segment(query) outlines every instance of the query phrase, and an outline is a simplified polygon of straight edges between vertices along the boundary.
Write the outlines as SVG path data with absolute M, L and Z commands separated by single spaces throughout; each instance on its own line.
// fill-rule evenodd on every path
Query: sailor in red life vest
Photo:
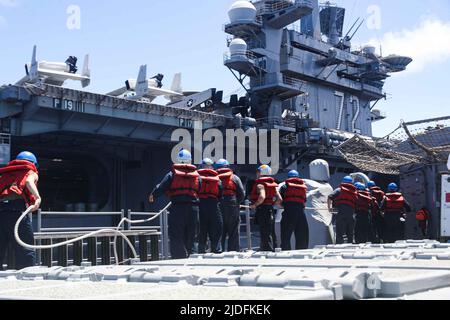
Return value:
M 353 178 L 347 175 L 343 180 L 343 182 L 340 187 L 333 192 L 329 197 L 328 204 L 330 211 L 332 206 L 337 208 L 338 212 L 336 216 L 336 240 L 337 244 L 344 244 L 344 235 L 346 235 L 348 243 L 353 243 L 354 227 L 354 218 L 357 196 L 357 190 L 353 183 Z
M 295 170 L 293 170 L 288 173 L 288 178 L 283 185 L 280 186 L 279 190 L 280 194 L 283 199 L 283 204 L 284 210 L 281 222 L 281 244 L 282 250 L 287 251 L 291 250 L 291 242 L 292 234 L 295 233 L 296 245 L 295 250 L 304 250 L 309 248 L 309 233 L 308 222 L 305 213 L 305 205 L 307 198 L 307 187 L 304 181 L 300 177 L 299 173 Z
M 218 172 L 213 169 L 214 162 L 210 159 L 207 158 L 203 160 L 203 168 L 198 171 L 202 180 L 202 186 L 199 193 L 200 203 L 199 207 L 200 211 L 199 220 L 200 220 L 199 243 L 198 250 L 200 254 L 206 253 L 207 241 L 209 237 L 211 246 L 211 252 L 216 253 L 221 253 L 221 238 L 223 225 L 223 221 L 219 206 L 219 201 L 222 197 L 222 184 Z
M 424 207 L 416 213 L 416 219 L 418 223 L 418 225 L 421 231 L 424 238 L 428 237 L 427 236 L 427 223 L 429 219 L 429 211 L 425 208 L 427 207 Z
M 15 254 L 15 266 L 9 266 L 9 268 L 18 270 L 35 265 L 36 261 L 35 251 L 21 247 L 16 241 L 14 235 L 14 228 L 18 219 L 26 208 L 31 207 L 32 213 L 38 210 L 41 203 L 41 199 L 37 187 L 38 180 L 37 159 L 31 152 L 22 152 L 17 156 L 16 160 L 12 161 L 4 168 L 0 169 L 0 268 L 1 270 L 8 245 L 13 244 L 14 252 L 9 254 Z M 19 226 L 19 236 L 25 243 L 34 244 L 34 236 L 32 228 L 31 219 L 27 216 Z
M 387 243 L 393 243 L 400 240 L 404 239 L 404 226 L 402 222 L 406 217 L 404 212 L 411 212 L 411 207 L 402 194 L 398 191 L 398 187 L 396 183 L 391 183 L 388 187 L 389 194 L 388 192 L 381 204 L 381 210 L 384 211 L 384 217 L 386 225 L 386 233 L 385 237 Z
M 384 233 L 385 227 L 384 218 L 381 213 L 380 207 L 383 200 L 384 200 L 385 194 L 376 184 L 374 181 L 370 181 L 368 184 L 369 189 L 373 198 L 375 199 L 375 203 L 373 207 L 372 214 L 372 233 L 373 237 L 372 242 L 375 243 L 379 243 L 384 242 Z
M 215 163 L 215 168 L 219 174 L 219 177 L 222 183 L 223 193 L 222 199 L 220 201 L 220 208 L 223 220 L 222 241 L 222 250 L 232 252 L 240 252 L 240 246 L 239 232 L 240 222 L 240 206 L 245 198 L 245 191 L 241 179 L 236 175 L 234 173 L 230 166 L 229 162 L 225 159 L 220 159 Z
M 272 169 L 267 165 L 263 165 L 257 169 L 257 179 L 254 183 L 250 197 L 251 203 L 252 201 L 251 209 L 256 210 L 256 218 L 260 227 L 261 240 L 260 251 L 266 252 L 270 251 L 274 251 L 274 243 L 272 235 L 274 228 L 274 205 L 281 205 L 282 199 L 280 194 L 277 189 L 278 185 L 272 177 Z
M 362 183 L 359 182 L 355 184 L 358 190 L 358 196 L 356 202 L 356 206 L 355 211 L 356 215 L 355 226 L 355 242 L 358 244 L 367 243 L 370 239 L 370 217 L 374 202 L 372 197 L 370 193 L 366 188 L 366 186 Z
M 181 259 L 188 258 L 192 252 L 195 234 L 195 226 L 196 220 L 199 214 L 199 192 L 202 186 L 201 179 L 196 167 L 192 164 L 192 156 L 190 152 L 182 149 L 178 155 L 177 162 L 159 185 L 158 184 L 149 197 L 149 203 L 154 203 L 155 199 L 164 195 L 170 198 L 172 204 L 168 218 L 170 246 L 171 254 L 172 259 Z

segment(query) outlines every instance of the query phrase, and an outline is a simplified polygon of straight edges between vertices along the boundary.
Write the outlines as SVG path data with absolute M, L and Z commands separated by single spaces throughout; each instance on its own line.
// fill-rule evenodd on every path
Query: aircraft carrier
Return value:
M 344 30 L 345 9 L 331 3 L 319 4 L 318 0 L 268 0 L 252 1 L 239 0 L 232 5 L 224 31 L 229 49 L 224 55 L 224 66 L 232 72 L 247 94 L 242 96 L 232 95 L 229 101 L 223 101 L 223 92 L 216 88 L 185 96 L 166 105 L 156 104 L 151 100 L 130 95 L 115 96 L 65 88 L 52 82 L 32 83 L 23 82 L 0 87 L 1 164 L 6 164 L 12 156 L 25 149 L 36 153 L 40 159 L 42 210 L 49 212 L 73 211 L 108 212 L 148 212 L 155 208 L 146 203 L 149 192 L 170 168 L 172 147 L 171 134 L 178 127 L 193 131 L 196 122 L 201 122 L 204 130 L 215 128 L 223 132 L 227 129 L 277 129 L 280 133 L 280 181 L 290 169 L 297 169 L 303 177 L 309 178 L 308 164 L 319 158 L 329 161 L 332 186 L 336 186 L 342 177 L 356 171 L 365 171 L 383 187 L 392 180 L 401 181 L 407 190 L 408 181 L 428 177 L 433 188 L 429 193 L 411 189 L 409 194 L 416 195 L 416 206 L 432 203 L 439 197 L 440 174 L 447 169 L 441 157 L 424 168 L 419 165 L 429 154 L 408 163 L 404 157 L 408 152 L 387 140 L 372 138 L 372 123 L 383 120 L 386 116 L 376 108 L 377 103 L 386 97 L 383 87 L 391 74 L 404 71 L 413 59 L 395 55 L 384 57 L 377 54 L 374 47 L 353 48 L 351 42 L 362 22 L 357 20 L 349 30 Z M 277 288 L 305 286 L 314 291 L 310 297 L 337 299 L 377 297 L 377 293 L 385 292 L 384 297 L 396 297 L 421 290 L 403 289 L 416 284 L 385 284 L 382 280 L 371 294 L 366 284 L 360 286 L 359 280 L 369 278 L 378 271 L 357 274 L 350 286 L 358 292 L 346 293 L 347 280 L 335 282 L 313 276 L 310 281 L 282 280 L 276 276 L 255 276 L 246 266 L 248 261 L 253 268 L 261 264 L 253 261 L 261 259 L 273 266 L 283 259 L 283 265 L 304 264 L 295 259 L 339 256 L 339 269 L 342 261 L 350 263 L 345 268 L 367 268 L 368 264 L 358 264 L 359 259 L 377 259 L 381 256 L 394 260 L 417 259 L 422 254 L 439 257 L 448 253 L 434 241 L 417 244 L 403 243 L 381 254 L 383 247 L 343 247 L 334 255 L 334 248 L 319 248 L 309 252 L 292 253 L 289 257 L 279 253 L 269 257 L 256 256 L 252 253 L 220 257 L 234 259 L 231 265 L 240 267 L 225 274 L 208 273 L 207 282 L 223 287 L 246 283 L 253 287 L 266 286 L 276 294 Z M 184 272 L 188 269 L 220 258 L 212 256 L 174 264 L 184 270 L 174 274 L 159 272 L 168 264 L 126 267 L 110 279 L 132 278 L 138 273 L 150 283 L 182 282 L 191 285 L 202 277 Z M 40 269 L 0 274 L 5 279 L 22 279 L 57 280 L 63 278 L 91 279 L 92 274 L 102 273 L 105 280 L 113 270 L 74 269 Z M 371 147 L 392 152 L 379 151 L 378 164 L 386 159 L 395 162 L 392 168 L 373 166 L 373 171 L 351 158 L 350 151 L 359 146 L 362 155 Z M 433 218 L 430 229 L 430 238 L 437 239 L 440 234 L 441 207 L 435 204 L 430 209 Z M 235 167 L 245 184 L 251 185 L 256 165 Z M 444 264 L 432 272 L 434 280 L 448 279 L 448 266 Z M 90 226 L 118 223 L 118 217 L 100 218 L 90 220 Z M 50 227 L 65 227 L 70 220 L 51 220 Z M 0 295 L 7 298 L 12 291 L 2 289 L 9 281 L 0 282 Z M 332 257 L 322 268 L 334 268 L 335 262 Z M 404 164 L 410 165 L 408 174 L 400 175 Z M 448 135 L 437 147 L 449 145 Z M 345 278 L 344 270 L 340 270 L 334 278 Z M 418 270 L 413 260 L 406 268 Z M 302 293 L 295 292 L 292 297 L 303 297 Z M 155 207 L 161 208 L 166 204 L 160 201 Z M 396 275 L 402 269 L 394 266 Z

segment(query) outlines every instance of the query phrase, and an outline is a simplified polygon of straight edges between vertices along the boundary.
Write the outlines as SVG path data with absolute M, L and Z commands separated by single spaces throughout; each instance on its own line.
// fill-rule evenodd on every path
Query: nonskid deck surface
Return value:
M 0 272 L 0 299 L 110 299 L 201 300 L 298 300 L 389 299 L 450 299 L 450 245 L 432 241 L 407 241 L 383 245 L 366 244 L 362 245 L 339 245 L 320 247 L 310 250 L 273 253 L 252 252 L 197 255 L 185 260 L 164 261 L 149 263 L 140 263 L 129 266 L 40 267 L 29 268 L 19 271 L 10 271 Z

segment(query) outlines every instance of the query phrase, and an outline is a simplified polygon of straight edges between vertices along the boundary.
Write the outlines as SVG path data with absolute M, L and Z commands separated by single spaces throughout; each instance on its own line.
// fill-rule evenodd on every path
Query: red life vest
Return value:
M 385 194 L 379 187 L 371 187 L 370 190 L 372 194 L 376 199 L 379 205 L 384 200 Z
M 219 174 L 219 179 L 221 180 L 222 184 L 223 192 L 223 196 L 236 196 L 237 192 L 237 187 L 235 183 L 232 178 L 233 178 L 234 173 L 231 169 L 227 168 L 222 168 L 224 169 L 220 169 L 217 171 Z
M 35 196 L 33 196 L 26 186 L 27 179 L 31 173 L 38 173 L 36 166 L 30 162 L 22 160 L 14 160 L 9 163 L 5 168 L 0 169 L 0 199 L 11 199 L 15 197 L 22 197 L 27 204 L 30 205 L 34 204 L 36 200 Z
M 257 189 L 258 184 L 259 185 L 263 185 L 264 187 L 266 196 L 263 205 L 274 205 L 276 201 L 276 197 L 278 184 L 277 184 L 273 178 L 269 177 L 262 177 L 256 181 L 252 189 L 250 199 L 254 205 L 254 203 L 256 203 L 259 197 Z
M 220 180 L 218 174 L 215 170 L 209 169 L 201 169 L 203 170 L 198 170 L 198 172 L 202 179 L 202 182 L 199 194 L 199 198 L 202 199 L 206 199 L 210 198 L 217 199 L 219 198 L 220 188 L 219 190 Z
M 285 181 L 287 187 L 283 198 L 283 202 L 293 202 L 297 203 L 304 204 L 306 203 L 307 189 L 307 187 L 302 179 L 298 178 L 292 178 Z
M 358 190 L 358 195 L 356 203 L 356 211 L 358 212 L 365 213 L 369 213 L 369 211 L 371 207 L 372 201 L 373 201 L 371 196 L 369 192 L 367 191 Z
M 404 208 L 405 204 L 405 200 L 402 194 L 400 193 L 389 193 L 385 195 L 387 196 L 386 197 L 385 212 L 402 212 Z
M 428 219 L 428 212 L 425 210 L 422 209 L 420 210 L 416 213 L 416 220 L 421 221 L 427 221 Z
M 356 202 L 358 195 L 355 185 L 345 183 L 340 186 L 341 190 L 339 194 L 335 200 L 334 201 L 334 205 L 336 206 L 345 205 L 350 205 L 354 210 L 356 206 Z
M 169 190 L 166 195 L 171 198 L 178 196 L 189 196 L 194 198 L 198 198 L 198 194 L 200 187 L 200 176 L 197 171 L 197 168 L 193 165 L 187 165 L 175 164 L 172 169 L 173 177 L 172 182 Z
M 372 197 L 372 216 L 375 217 L 380 214 L 380 206 L 378 201 L 377 200 L 373 195 Z

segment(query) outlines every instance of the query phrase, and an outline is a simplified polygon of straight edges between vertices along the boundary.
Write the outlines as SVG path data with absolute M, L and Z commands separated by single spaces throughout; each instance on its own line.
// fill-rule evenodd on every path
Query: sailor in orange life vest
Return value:
M 309 248 L 309 233 L 308 222 L 305 213 L 305 205 L 307 198 L 307 187 L 304 181 L 300 177 L 299 173 L 295 170 L 293 170 L 288 173 L 288 179 L 280 186 L 279 191 L 283 201 L 284 211 L 282 215 L 281 226 L 281 244 L 282 250 L 287 251 L 291 250 L 291 242 L 292 234 L 295 233 L 296 250 L 304 250 Z
M 378 187 L 374 181 L 370 181 L 368 184 L 369 189 L 373 198 L 376 200 L 376 204 L 373 208 L 372 213 L 372 243 L 379 243 L 384 242 L 384 230 L 385 228 L 384 223 L 384 219 L 381 213 L 380 207 L 383 200 L 386 194 Z
M 202 186 L 199 193 L 200 203 L 200 211 L 199 218 L 200 222 L 199 241 L 199 254 L 203 254 L 206 253 L 206 249 L 208 237 L 209 237 L 211 244 L 211 252 L 216 253 L 221 253 L 221 238 L 223 225 L 223 221 L 219 206 L 219 201 L 222 197 L 222 184 L 218 172 L 213 169 L 214 162 L 211 159 L 205 158 L 202 163 L 203 168 L 198 171 L 202 180 Z
M 381 210 L 384 211 L 384 217 L 386 225 L 386 233 L 385 237 L 387 243 L 393 243 L 400 240 L 404 239 L 404 234 L 403 225 L 401 219 L 406 219 L 405 212 L 411 212 L 411 207 L 402 194 L 398 191 L 398 187 L 396 183 L 391 183 L 388 187 L 389 193 L 386 194 L 385 198 L 382 202 L 381 206 Z
M 376 202 L 366 187 L 363 183 L 359 182 L 355 184 L 358 190 L 358 196 L 356 202 L 356 207 L 355 211 L 356 215 L 355 226 L 355 242 L 358 244 L 366 243 L 370 241 L 370 236 L 371 230 L 370 226 L 371 222 L 371 213 L 375 206 Z
M 429 213 L 425 206 L 423 208 L 416 213 L 416 219 L 418 223 L 418 225 L 422 233 L 422 236 L 425 237 L 427 236 L 427 222 L 429 219 Z
M 181 259 L 188 258 L 192 251 L 195 234 L 195 222 L 199 212 L 199 192 L 202 186 L 200 174 L 199 176 L 196 166 L 192 165 L 192 154 L 186 150 L 181 150 L 177 159 L 177 164 L 173 165 L 172 171 L 168 173 L 160 184 L 154 189 L 149 198 L 149 202 L 153 203 L 155 199 L 165 194 L 169 197 L 172 203 L 168 220 L 169 234 L 171 255 L 172 259 Z
M 16 241 L 14 235 L 14 228 L 18 219 L 26 208 L 31 207 L 32 212 L 36 211 L 40 208 L 41 200 L 37 186 L 38 181 L 37 158 L 31 152 L 22 152 L 17 156 L 16 160 L 12 161 L 4 168 L 0 169 L 0 187 L 1 191 L 0 198 L 0 268 L 1 270 L 6 251 L 10 243 L 13 244 L 15 259 L 15 269 L 19 270 L 28 267 L 34 266 L 36 262 L 35 251 L 21 247 Z M 19 236 L 25 243 L 34 244 L 34 237 L 30 218 L 26 217 L 19 226 Z
M 338 211 L 336 218 L 336 244 L 344 244 L 344 235 L 346 235 L 348 243 L 353 243 L 354 227 L 354 218 L 357 196 L 357 192 L 356 188 L 353 184 L 353 178 L 347 175 L 343 180 L 343 182 L 340 187 L 335 190 L 328 198 L 328 206 L 330 211 L 332 206 L 337 207 Z
M 266 252 L 270 251 L 274 251 L 274 243 L 272 235 L 274 228 L 274 205 L 281 205 L 282 199 L 280 194 L 277 189 L 278 185 L 272 177 L 272 169 L 267 165 L 263 165 L 257 169 L 257 179 L 253 186 L 250 198 L 251 202 L 252 202 L 251 209 L 256 210 L 256 218 L 260 227 L 261 240 L 260 251 Z
M 229 162 L 225 159 L 220 159 L 215 163 L 215 168 L 219 174 L 219 177 L 222 183 L 223 192 L 223 196 L 220 202 L 220 208 L 223 220 L 222 241 L 222 251 L 239 252 L 240 250 L 239 228 L 240 224 L 240 206 L 245 198 L 245 190 L 241 180 L 230 168 Z M 226 240 L 228 235 L 228 242 Z M 225 246 L 227 242 L 227 247 Z

